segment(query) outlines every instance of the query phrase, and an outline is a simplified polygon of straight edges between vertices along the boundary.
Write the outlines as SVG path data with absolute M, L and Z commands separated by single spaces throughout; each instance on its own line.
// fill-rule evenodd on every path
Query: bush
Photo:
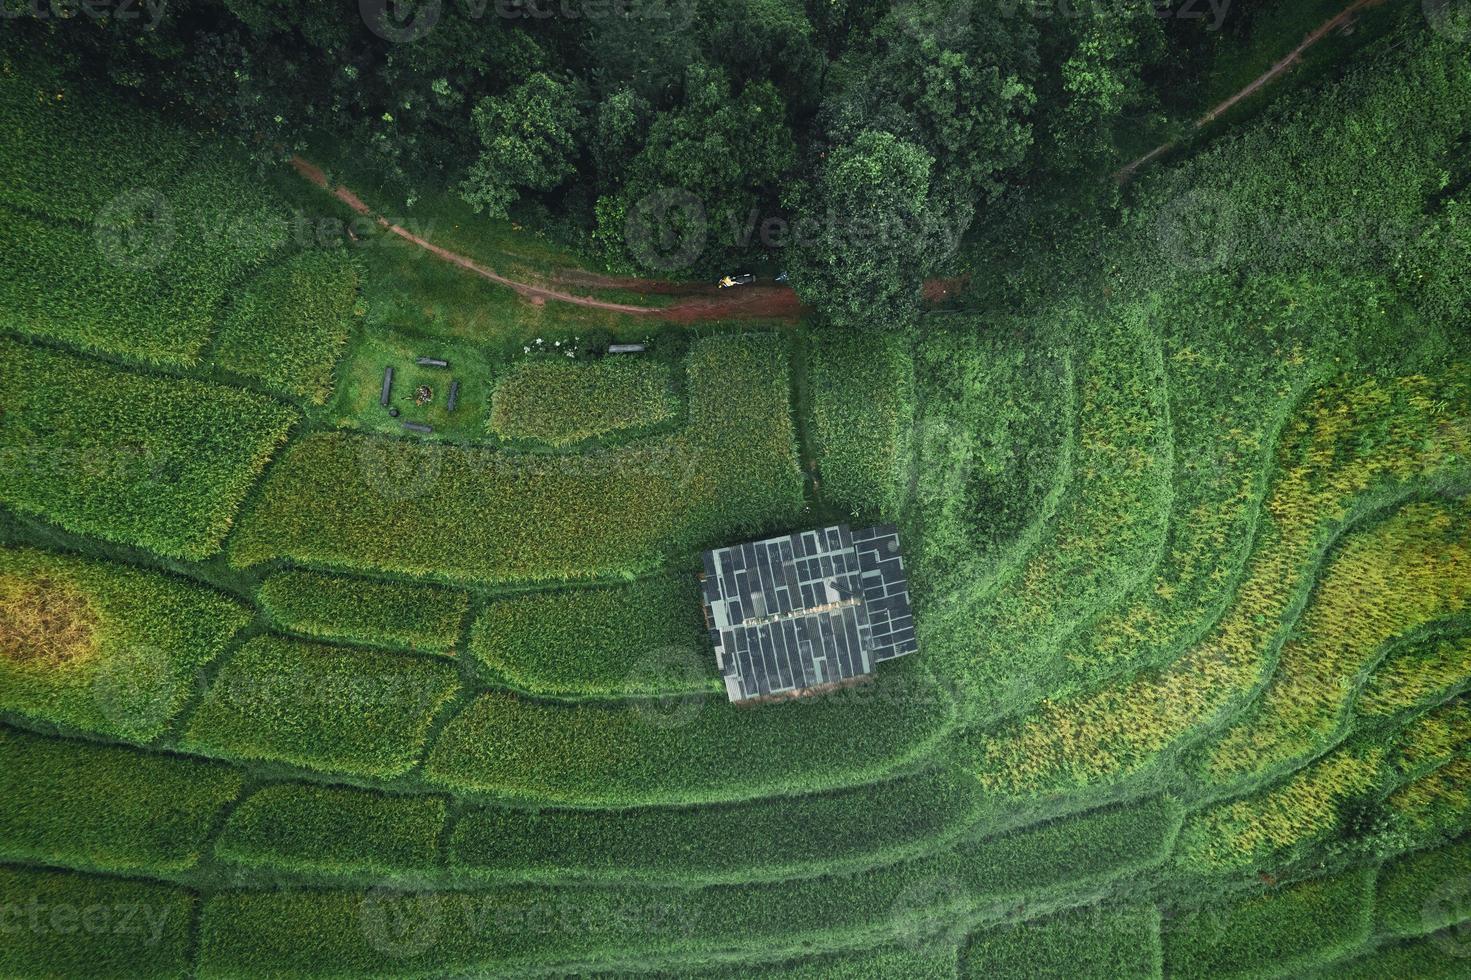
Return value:
M 533 440 L 559 447 L 621 431 L 649 429 L 673 418 L 677 410 L 671 371 L 667 364 L 646 358 L 618 357 L 586 362 L 547 360 L 522 361 L 497 383 L 493 396 L 489 427 L 503 439 Z
M 358 282 L 356 268 L 341 251 L 308 250 L 266 270 L 237 295 L 222 321 L 213 356 L 214 363 L 227 370 L 259 381 L 271 391 L 321 406 L 332 390 L 333 369 L 347 341 L 357 300 Z
M 422 753 L 432 718 L 455 695 L 459 681 L 452 665 L 407 656 L 351 650 L 269 636 L 252 639 L 227 662 L 192 717 L 183 747 L 231 759 L 285 762 L 317 770 L 391 778 L 410 770 Z
M 909 439 L 917 408 L 914 395 L 914 368 L 910 350 L 914 339 L 907 333 L 829 330 L 817 332 L 809 364 L 813 430 L 824 497 L 843 509 L 880 521 L 897 519 L 909 487 Z
M 1371 905 L 1372 872 L 1366 869 L 1326 878 L 1309 880 L 1267 893 L 1227 899 L 1184 914 L 1179 920 L 1167 920 L 1163 930 L 1164 964 L 1170 976 L 1201 977 L 1299 974 L 1338 958 L 1362 945 L 1368 937 Z
M 729 805 L 604 811 L 571 809 L 538 811 L 500 807 L 470 808 L 458 819 L 449 843 L 449 859 L 452 866 L 499 880 L 573 881 L 581 879 L 644 880 L 685 883 L 768 879 L 799 872 L 842 869 L 859 861 L 866 866 L 935 845 L 936 839 L 959 833 L 973 817 L 978 800 L 973 780 L 956 774 L 940 773 L 898 779 L 823 795 L 757 800 Z
M 201 859 L 219 812 L 238 795 L 243 780 L 239 773 L 223 766 L 90 743 L 58 740 L 0 728 L 0 772 L 4 772 L 6 791 L 0 795 L 0 858 L 110 872 L 173 873 L 191 868 Z
M 28 717 L 137 741 L 149 741 L 161 733 L 188 702 L 197 672 L 220 655 L 233 634 L 247 623 L 250 616 L 234 601 L 185 580 L 102 561 L 85 560 L 24 549 L 0 549 L 0 708 Z
M 483 694 L 449 723 L 427 757 L 427 778 L 454 791 L 497 793 L 551 804 L 626 805 L 734 800 L 775 793 L 810 792 L 874 779 L 929 751 L 953 719 L 953 706 L 943 689 L 926 675 L 895 669 L 880 675 L 873 684 L 821 698 L 747 708 L 727 704 L 720 696 L 671 698 L 610 704 L 551 704 L 525 700 L 501 691 Z
M 0 867 L 0 907 L 5 909 L 8 921 L 6 942 L 0 944 L 0 975 L 11 977 L 75 977 L 182 978 L 192 975 L 191 928 L 195 897 L 184 888 L 56 871 Z
M 698 588 L 693 577 L 662 575 L 629 585 L 528 594 L 491 602 L 480 615 L 471 632 L 470 649 L 479 660 L 509 684 L 529 692 L 553 695 L 601 695 L 709 692 L 722 690 L 702 620 Z
M 0 459 L 8 476 L 0 485 L 0 503 L 39 515 L 67 529 L 175 557 L 202 559 L 216 553 L 244 496 L 298 416 L 293 411 L 260 395 L 201 381 L 153 377 L 121 371 L 74 356 L 0 339 Z
M 248 566 L 277 557 L 360 570 L 387 570 L 460 582 L 558 580 L 642 573 L 664 555 L 714 543 L 733 533 L 758 530 L 793 519 L 802 509 L 802 482 L 796 459 L 783 348 L 773 337 L 723 336 L 699 341 L 690 354 L 691 414 L 689 431 L 624 448 L 570 456 L 510 456 L 486 450 L 329 433 L 313 434 L 292 445 L 268 476 L 255 507 L 243 517 L 229 555 L 236 566 Z
M 363 790 L 292 784 L 266 786 L 246 799 L 231 815 L 215 847 L 218 858 L 269 873 L 281 870 L 317 875 L 368 875 L 385 876 L 408 872 L 421 874 L 433 868 L 446 815 L 446 801 L 441 797 L 389 795 Z
M 1059 980 L 1121 980 L 1125 978 L 1153 978 L 1161 975 L 1160 916 L 1154 907 L 1121 907 L 1102 905 L 1077 909 L 1049 918 L 1021 922 L 972 934 L 962 953 L 961 977 L 988 978 L 1055 978 Z
M 469 597 L 464 593 L 430 585 L 364 580 L 307 571 L 289 570 L 271 575 L 262 583 L 257 598 L 262 608 L 282 627 L 314 637 L 419 649 L 429 651 L 450 651 L 459 641 L 461 627 L 469 608 Z

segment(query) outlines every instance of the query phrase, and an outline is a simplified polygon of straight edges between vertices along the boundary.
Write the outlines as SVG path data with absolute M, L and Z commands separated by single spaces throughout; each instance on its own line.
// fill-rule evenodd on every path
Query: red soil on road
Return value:
M 1242 89 L 1212 108 L 1194 123 L 1194 128 L 1198 130 L 1208 125 L 1235 106 L 1278 78 L 1297 64 L 1305 52 L 1336 30 L 1348 25 L 1361 10 L 1382 4 L 1386 0 L 1356 0 L 1351 5 L 1310 32 L 1295 49 Z M 1177 144 L 1173 140 L 1158 147 L 1119 170 L 1114 176 L 1121 181 L 1126 180 L 1139 168 L 1173 148 Z
M 382 228 L 440 258 L 495 283 L 511 288 L 534 305 L 542 305 L 549 299 L 578 305 L 685 324 L 723 319 L 795 319 L 807 312 L 793 288 L 781 285 L 755 285 L 723 290 L 713 285 L 626 277 L 605 276 L 578 270 L 564 270 L 554 274 L 553 285 L 545 286 L 510 279 L 467 257 L 440 247 L 377 214 L 347 186 L 333 186 L 320 167 L 295 154 L 290 163 L 302 177 L 330 193 L 356 213 L 371 218 Z M 567 291 L 578 287 L 588 289 L 609 289 L 685 298 L 669 306 L 645 306 L 606 300 Z M 940 302 L 962 289 L 969 277 L 926 281 L 922 298 L 931 303 Z

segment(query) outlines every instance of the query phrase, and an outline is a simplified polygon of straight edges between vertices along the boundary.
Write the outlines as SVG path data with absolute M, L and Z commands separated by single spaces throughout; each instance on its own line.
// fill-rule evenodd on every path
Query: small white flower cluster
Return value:
M 547 346 L 543 338 L 536 338 L 533 345 L 523 345 L 524 354 L 554 354 L 559 352 L 570 358 L 575 358 L 577 353 L 580 335 L 565 343 L 561 340 L 554 340 L 551 346 Z

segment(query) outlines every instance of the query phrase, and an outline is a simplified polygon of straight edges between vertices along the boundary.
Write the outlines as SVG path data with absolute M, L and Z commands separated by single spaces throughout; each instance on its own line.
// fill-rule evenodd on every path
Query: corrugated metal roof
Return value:
M 871 675 L 876 664 L 917 650 L 907 581 L 897 529 L 889 525 L 854 532 L 845 524 L 722 548 L 702 554 L 704 603 L 718 663 L 732 701 L 779 696 Z

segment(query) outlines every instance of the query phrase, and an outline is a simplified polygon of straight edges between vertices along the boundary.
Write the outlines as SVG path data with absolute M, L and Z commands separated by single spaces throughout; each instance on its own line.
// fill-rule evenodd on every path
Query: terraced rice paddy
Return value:
M 1323 89 L 1320 112 L 1277 113 L 1207 151 L 1220 156 L 1141 180 L 1138 217 L 1114 233 L 1118 267 L 1074 283 L 1046 309 L 927 317 L 916 330 L 869 336 L 755 324 L 652 330 L 658 360 L 561 365 L 533 353 L 481 407 L 502 443 L 470 423 L 435 440 L 395 436 L 379 415 L 348 426 L 331 407 L 364 403 L 342 351 L 378 349 L 373 318 L 354 315 L 363 265 L 245 239 L 208 260 L 173 246 L 187 295 L 152 296 L 146 335 L 89 307 L 143 287 L 110 271 L 103 292 L 60 296 L 39 277 L 69 257 L 77 225 L 146 166 L 184 209 L 236 178 L 190 135 L 139 115 L 136 142 L 98 122 L 97 139 L 128 144 L 133 163 L 79 172 L 67 137 L 120 109 L 76 99 L 54 113 L 31 105 L 24 75 L 0 78 L 0 107 L 35 145 L 58 148 L 49 166 L 6 149 L 0 203 L 28 247 L 0 295 L 0 622 L 0 913 L 0 975 L 816 977 L 1463 976 L 1471 832 L 1471 340 L 1440 312 L 1471 299 L 1464 278 L 1428 276 L 1349 246 L 1332 257 L 1240 246 L 1225 267 L 1205 272 L 1160 258 L 1153 222 L 1187 176 L 1307 229 L 1325 213 L 1322 187 L 1280 192 L 1273 167 L 1241 162 L 1268 141 L 1318 144 L 1334 172 L 1393 165 L 1400 191 L 1364 205 L 1388 227 L 1422 222 L 1433 239 L 1460 219 L 1436 187 L 1447 156 L 1471 140 L 1471 64 L 1448 41 L 1415 34 Z M 921 651 L 848 692 L 750 709 L 726 703 L 700 623 L 693 578 L 700 548 L 859 515 L 897 521 L 909 545 Z M 298 360 L 273 360 L 262 324 L 304 332 Z M 284 208 L 264 192 L 216 195 L 212 208 Z M 1427 120 L 1410 141 L 1403 116 Z

